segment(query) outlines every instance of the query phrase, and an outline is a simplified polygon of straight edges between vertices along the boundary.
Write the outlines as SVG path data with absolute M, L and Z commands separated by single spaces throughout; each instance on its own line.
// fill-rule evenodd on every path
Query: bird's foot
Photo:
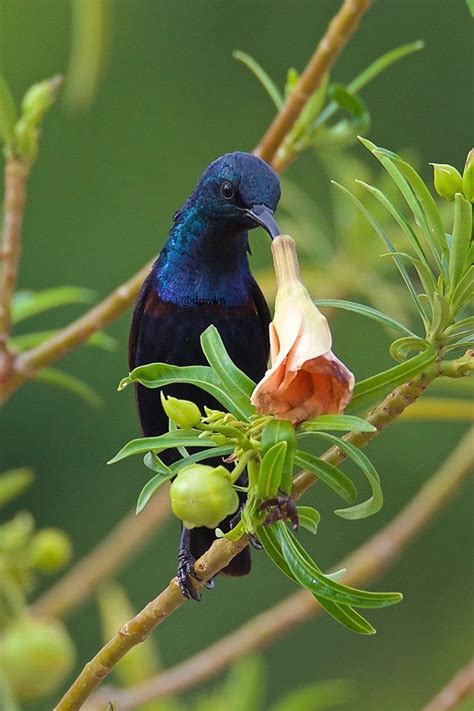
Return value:
M 195 588 L 192 582 L 194 580 L 201 582 L 202 580 L 198 574 L 196 573 L 194 568 L 195 560 L 189 550 L 183 548 L 179 551 L 178 558 L 177 580 L 181 592 L 184 597 L 197 601 L 201 601 L 201 594 Z M 210 580 L 207 584 L 208 587 L 209 585 Z
M 259 509 L 262 510 L 270 509 L 263 525 L 267 526 L 277 521 L 287 519 L 291 521 L 293 529 L 296 531 L 299 526 L 299 518 L 295 502 L 288 494 L 280 494 L 282 495 L 269 498 L 263 501 L 260 505 Z

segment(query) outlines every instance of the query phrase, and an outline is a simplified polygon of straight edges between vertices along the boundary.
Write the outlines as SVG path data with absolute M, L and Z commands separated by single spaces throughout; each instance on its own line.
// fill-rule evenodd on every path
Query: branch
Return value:
M 142 546 L 168 517 L 169 511 L 169 497 L 167 491 L 163 490 L 156 494 L 145 509 L 137 516 L 134 510 L 125 516 L 107 536 L 87 555 L 81 560 L 35 602 L 31 605 L 30 610 L 34 615 L 45 617 L 62 617 L 92 594 L 101 580 L 111 576 L 128 561 L 134 552 Z
M 466 666 L 456 673 L 448 683 L 427 705 L 423 707 L 422 711 L 448 711 L 456 707 L 460 702 L 474 691 L 474 658 Z
M 77 711 L 92 692 L 110 672 L 120 659 L 131 649 L 146 638 L 155 627 L 166 619 L 186 601 L 180 592 L 177 579 L 173 578 L 166 589 L 162 592 L 131 620 L 124 625 L 84 668 L 57 706 L 55 711 Z M 402 413 L 404 409 L 416 399 L 440 372 L 440 366 L 436 363 L 420 374 L 409 383 L 398 388 L 390 394 L 385 399 L 368 417 L 378 432 Z M 203 581 L 195 585 L 200 591 L 205 583 L 219 572 L 242 550 L 248 545 L 248 537 L 244 536 L 234 543 L 226 539 L 216 540 L 211 547 L 195 564 L 195 571 Z M 306 489 L 315 482 L 315 477 L 303 472 L 296 479 L 292 494 L 294 498 L 299 498 Z M 365 446 L 376 433 L 350 433 L 349 440 L 359 446 Z M 338 448 L 332 448 L 323 456 L 327 462 L 338 464 L 343 458 L 343 454 Z
M 298 591 L 281 602 L 250 620 L 206 649 L 161 674 L 125 690 L 113 690 L 113 697 L 121 711 L 131 711 L 152 700 L 166 696 L 184 692 L 215 675 L 242 656 L 266 646 L 296 625 L 319 613 L 323 610 L 307 591 Z M 397 557 L 418 532 L 430 522 L 437 512 L 445 506 L 460 486 L 474 464 L 473 427 L 464 436 L 435 474 L 426 482 L 405 507 L 392 521 L 354 552 L 335 566 L 336 570 L 343 568 L 348 569 L 342 580 L 347 585 L 359 585 L 374 579 Z M 90 711 L 103 708 L 107 700 L 106 689 L 103 693 L 99 693 L 90 699 Z M 458 680 L 454 688 L 461 689 L 468 676 L 464 669 L 462 680 L 456 676 L 447 688 Z M 429 706 L 422 711 L 444 711 L 452 706 Z
M 26 195 L 26 185 L 29 173 L 29 168 L 26 162 L 11 154 L 6 160 L 5 171 L 4 218 L 0 254 L 0 383 L 10 376 L 14 356 L 8 349 L 7 342 L 10 336 L 11 318 L 11 300 L 15 289 L 20 255 L 21 231 Z
M 304 107 L 312 95 L 319 86 L 326 72 L 331 68 L 357 28 L 362 17 L 369 8 L 373 0 L 345 0 L 336 16 L 333 18 L 310 60 L 298 81 L 295 88 L 275 118 L 254 152 L 269 163 L 273 162 L 276 170 L 279 166 L 279 159 L 277 152 L 289 132 L 295 123 Z

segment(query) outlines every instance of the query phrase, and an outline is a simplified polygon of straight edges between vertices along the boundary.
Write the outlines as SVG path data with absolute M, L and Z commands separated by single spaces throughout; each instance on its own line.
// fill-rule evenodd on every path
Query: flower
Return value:
M 299 268 L 293 239 L 287 235 L 280 235 L 271 244 L 278 289 L 276 297 L 274 318 L 270 326 L 271 367 L 255 388 L 251 400 L 259 414 L 272 414 L 281 419 L 289 420 L 295 425 L 309 418 L 325 414 L 336 414 L 342 412 L 351 399 L 354 382 L 354 376 L 342 362 L 331 352 L 332 336 L 326 319 L 313 303 L 307 290 L 300 280 Z

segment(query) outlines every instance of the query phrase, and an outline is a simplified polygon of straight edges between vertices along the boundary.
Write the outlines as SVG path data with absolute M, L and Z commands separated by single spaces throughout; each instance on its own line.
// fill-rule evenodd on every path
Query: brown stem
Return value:
M 125 516 L 109 534 L 87 555 L 82 559 L 55 584 L 42 595 L 30 608 L 33 614 L 44 617 L 62 617 L 92 594 L 101 580 L 111 576 L 126 563 L 137 549 L 142 546 L 168 517 L 169 511 L 169 493 L 163 489 L 153 498 L 145 509 L 137 516 L 134 511 Z
M 131 649 L 146 638 L 153 628 L 162 622 L 185 602 L 185 598 L 181 595 L 176 578 L 173 578 L 167 588 L 163 591 L 117 633 L 96 655 L 84 668 L 76 680 L 56 707 L 55 711 L 77 711 L 91 693 L 110 672 L 117 662 Z M 359 446 L 364 446 L 384 427 L 402 413 L 405 408 L 419 396 L 439 372 L 439 365 L 433 366 L 419 374 L 412 382 L 395 390 L 370 414 L 371 421 L 378 430 L 374 433 L 355 434 L 351 440 Z M 211 547 L 195 564 L 196 573 L 203 581 L 195 586 L 200 590 L 206 582 L 221 570 L 242 550 L 248 545 L 248 538 L 245 536 L 235 542 L 224 539 L 216 540 Z M 298 498 L 315 480 L 314 476 L 303 473 L 296 479 L 293 491 L 294 498 Z M 333 447 L 325 455 L 326 461 L 337 464 L 344 458 L 338 449 Z
M 423 707 L 422 711 L 448 711 L 455 708 L 462 700 L 466 698 L 474 692 L 474 657 L 467 665 L 457 672 L 443 688 L 427 705 Z
M 22 160 L 14 156 L 10 156 L 6 160 L 5 169 L 4 217 L 0 253 L 0 384 L 10 376 L 13 362 L 13 356 L 8 349 L 7 342 L 10 336 L 11 318 L 11 302 L 15 287 L 17 277 L 21 243 L 21 233 L 26 195 L 26 185 L 29 172 L 27 164 Z
M 130 711 L 151 700 L 186 691 L 218 673 L 243 655 L 266 646 L 296 625 L 319 613 L 323 610 L 307 591 L 298 591 L 273 607 L 261 613 L 204 650 L 159 675 L 123 691 L 114 690 L 113 695 L 121 711 Z M 338 563 L 334 569 L 347 569 L 343 582 L 351 585 L 365 583 L 379 576 L 421 529 L 427 525 L 438 511 L 445 506 L 458 489 L 474 463 L 473 428 L 471 428 L 437 471 L 421 488 L 399 514 L 379 532 L 346 558 Z M 106 690 L 90 699 L 90 711 L 104 707 L 106 700 Z M 428 707 L 423 711 L 440 711 L 451 706 Z
M 372 0 L 345 0 L 339 11 L 332 20 L 309 62 L 300 77 L 294 90 L 273 121 L 254 152 L 260 157 L 270 163 L 275 159 L 278 163 L 277 151 L 293 126 L 310 97 L 319 86 L 326 72 L 330 69 L 357 28 L 362 17 L 371 5 Z

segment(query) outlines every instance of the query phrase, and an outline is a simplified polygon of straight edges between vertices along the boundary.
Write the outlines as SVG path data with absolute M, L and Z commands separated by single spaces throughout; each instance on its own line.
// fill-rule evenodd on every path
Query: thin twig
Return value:
M 11 302 L 16 283 L 20 255 L 21 239 L 21 233 L 26 195 L 26 186 L 29 170 L 27 163 L 21 159 L 12 155 L 7 157 L 5 165 L 5 185 L 4 204 L 3 227 L 0 248 L 0 384 L 10 376 L 13 365 L 13 355 L 9 350 L 7 344 L 10 335 L 11 319 Z
M 57 706 L 55 711 L 77 711 L 92 692 L 110 672 L 117 663 L 126 653 L 150 634 L 151 630 L 166 619 L 186 601 L 178 587 L 177 579 L 173 578 L 167 588 L 163 591 L 132 619 L 123 626 L 117 633 L 95 656 L 84 668 Z M 376 428 L 376 433 L 351 434 L 350 439 L 358 446 L 365 446 L 379 431 L 396 418 L 423 392 L 426 387 L 439 373 L 440 365 L 434 364 L 421 373 L 410 382 L 396 389 L 369 415 L 369 419 Z M 226 566 L 236 555 L 248 545 L 248 537 L 244 536 L 234 543 L 226 539 L 215 540 L 210 549 L 195 563 L 195 569 L 202 582 L 196 584 L 196 589 L 201 590 L 204 584 Z M 292 494 L 297 499 L 315 481 L 314 477 L 303 472 L 296 479 Z M 331 448 L 325 455 L 326 461 L 336 464 L 343 460 L 343 453 L 336 448 Z
M 276 605 L 251 619 L 237 629 L 202 651 L 155 677 L 122 691 L 114 689 L 113 695 L 121 711 L 130 711 L 154 699 L 184 692 L 215 675 L 242 656 L 252 651 L 265 647 L 290 629 L 322 611 L 314 597 L 305 591 L 298 591 Z M 335 566 L 336 570 L 343 568 L 347 570 L 342 582 L 351 585 L 360 585 L 376 578 L 398 557 L 404 548 L 433 518 L 437 512 L 445 506 L 458 489 L 474 465 L 474 428 L 470 428 L 434 475 L 427 481 L 398 515 L 387 525 L 350 555 Z M 88 711 L 94 711 L 106 705 L 107 693 L 105 689 L 92 697 L 87 705 Z M 453 698 L 454 692 L 464 688 L 467 677 L 465 672 L 462 678 L 455 677 L 448 686 Z M 441 711 L 452 706 L 429 706 L 423 711 Z
M 255 154 L 269 162 L 274 162 L 274 167 L 278 168 L 279 159 L 277 153 L 285 138 L 295 123 L 304 107 L 313 93 L 319 86 L 326 72 L 331 68 L 357 28 L 362 17 L 371 5 L 372 0 L 345 0 L 339 11 L 332 20 L 309 62 L 300 77 L 295 88 L 275 118 L 255 150 Z
M 126 563 L 139 547 L 150 538 L 167 519 L 170 510 L 168 492 L 163 488 L 149 503 L 138 517 L 133 511 L 123 518 L 117 525 L 92 551 L 82 559 L 32 605 L 30 609 L 33 614 L 44 617 L 62 617 L 89 597 L 95 590 L 100 581 L 111 576 Z
M 449 711 L 457 706 L 462 700 L 466 698 L 474 692 L 474 657 L 467 665 L 457 672 L 443 688 L 427 705 L 423 707 L 422 711 Z

